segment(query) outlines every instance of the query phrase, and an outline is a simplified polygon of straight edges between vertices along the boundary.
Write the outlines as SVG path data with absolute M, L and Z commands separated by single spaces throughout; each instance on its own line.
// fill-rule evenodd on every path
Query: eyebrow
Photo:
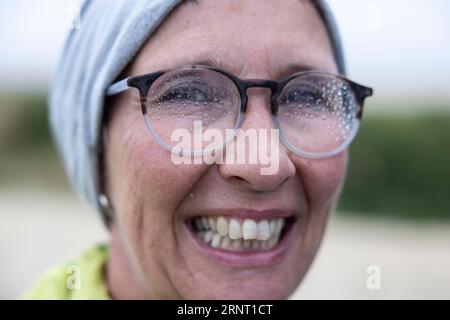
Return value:
M 321 69 L 322 68 L 311 65 L 303 63 L 298 63 L 294 62 L 283 66 L 277 70 L 276 74 L 278 79 L 281 79 L 289 76 L 296 73 L 304 71 L 313 71 L 311 70 L 320 71 Z
M 174 68 L 190 67 L 195 66 L 206 66 L 214 68 L 222 69 L 228 71 L 229 71 L 227 67 L 222 64 L 217 60 L 210 58 L 204 58 L 206 59 L 194 60 L 190 62 L 185 61 L 180 63 L 175 63 Z
M 293 62 L 281 67 L 275 74 L 274 80 L 279 80 L 289 76 L 298 72 L 316 70 L 322 70 L 319 68 L 311 65 L 300 63 Z M 233 73 L 230 68 L 222 64 L 218 60 L 211 58 L 206 58 L 204 59 L 196 60 L 189 62 L 178 63 L 174 65 L 174 68 L 186 67 L 199 66 L 206 66 L 214 68 L 221 69 L 228 72 Z

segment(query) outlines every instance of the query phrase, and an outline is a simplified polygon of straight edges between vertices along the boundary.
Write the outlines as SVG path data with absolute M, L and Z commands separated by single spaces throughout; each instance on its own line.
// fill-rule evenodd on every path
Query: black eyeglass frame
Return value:
M 222 74 L 234 82 L 239 92 L 241 101 L 240 112 L 246 113 L 248 101 L 247 90 L 250 88 L 267 88 L 271 90 L 271 111 L 272 115 L 276 116 L 278 109 L 278 105 L 277 100 L 285 85 L 295 78 L 305 75 L 312 75 L 316 74 L 334 77 L 347 83 L 354 92 L 355 92 L 358 104 L 357 117 L 360 120 L 362 116 L 364 101 L 366 98 L 373 95 L 373 89 L 369 87 L 359 84 L 343 76 L 327 72 L 315 70 L 309 70 L 297 72 L 281 80 L 261 79 L 242 79 L 224 70 L 210 66 L 198 65 L 194 65 L 172 69 L 161 70 L 151 73 L 136 76 L 132 76 L 119 81 L 109 86 L 106 93 L 109 97 L 120 93 L 130 88 L 135 88 L 139 90 L 141 99 L 141 106 L 143 115 L 147 113 L 147 96 L 151 86 L 157 79 L 166 73 L 177 70 L 190 69 L 208 69 Z
M 343 76 L 327 72 L 315 70 L 309 70 L 297 72 L 279 81 L 267 79 L 249 79 L 243 80 L 236 76 L 221 69 L 209 66 L 201 65 L 191 65 L 183 67 L 168 69 L 142 75 L 128 77 L 109 86 L 106 93 L 107 96 L 112 96 L 120 93 L 130 88 L 135 88 L 139 90 L 141 103 L 141 107 L 147 127 L 151 134 L 157 141 L 162 146 L 166 149 L 173 152 L 172 147 L 162 140 L 154 130 L 147 113 L 147 96 L 152 85 L 157 79 L 168 72 L 180 70 L 191 70 L 196 69 L 209 70 L 220 73 L 232 81 L 238 90 L 241 102 L 239 115 L 234 129 L 235 131 L 240 128 L 244 120 L 248 102 L 247 89 L 259 87 L 271 89 L 270 108 L 276 126 L 281 132 L 280 138 L 285 145 L 295 153 L 300 156 L 314 159 L 331 157 L 341 152 L 348 147 L 356 135 L 363 112 L 364 100 L 373 94 L 373 89 L 362 85 L 352 81 Z M 356 123 L 354 128 L 346 142 L 336 149 L 324 152 L 312 152 L 299 149 L 293 145 L 287 140 L 280 127 L 277 116 L 278 110 L 278 97 L 286 85 L 293 79 L 308 75 L 320 75 L 341 80 L 348 84 L 355 94 L 357 104 L 356 117 L 355 119 Z M 198 151 L 188 152 L 186 154 L 197 155 L 201 155 L 203 151 Z

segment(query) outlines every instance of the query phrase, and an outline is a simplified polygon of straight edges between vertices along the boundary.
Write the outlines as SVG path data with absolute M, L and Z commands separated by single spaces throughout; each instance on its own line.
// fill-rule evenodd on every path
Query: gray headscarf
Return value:
M 80 28 L 72 29 L 67 37 L 52 85 L 49 102 L 49 116 L 52 132 L 63 160 L 71 184 L 77 193 L 82 196 L 104 213 L 104 209 L 99 200 L 101 192 L 99 157 L 102 145 L 101 135 L 103 107 L 106 87 L 112 83 L 132 59 L 139 49 L 181 0 L 85 0 L 80 11 Z M 314 1 L 320 15 L 325 24 L 333 47 L 334 55 L 340 73 L 345 74 L 344 59 L 338 30 L 331 12 L 323 1 Z

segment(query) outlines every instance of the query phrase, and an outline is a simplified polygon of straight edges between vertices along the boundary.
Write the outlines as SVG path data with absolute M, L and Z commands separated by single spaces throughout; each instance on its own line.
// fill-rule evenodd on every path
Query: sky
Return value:
M 342 35 L 349 74 L 350 78 L 375 88 L 378 99 L 413 99 L 434 97 L 450 105 L 450 0 L 328 0 L 335 15 Z M 79 0 L 1 0 L 0 5 L 0 91 L 33 91 L 46 90 L 51 79 L 66 33 L 71 25 Z M 78 27 L 82 28 L 83 16 Z

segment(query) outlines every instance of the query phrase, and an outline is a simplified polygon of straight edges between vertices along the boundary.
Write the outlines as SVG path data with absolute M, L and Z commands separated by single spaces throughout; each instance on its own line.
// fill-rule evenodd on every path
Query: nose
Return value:
M 219 165 L 219 172 L 223 179 L 252 191 L 266 192 L 275 190 L 279 187 L 288 179 L 294 176 L 296 172 L 295 167 L 288 155 L 288 150 L 280 143 L 278 129 L 275 129 L 269 107 L 269 90 L 260 88 L 256 89 L 249 89 L 247 110 L 245 114 L 245 119 L 240 130 L 235 139 L 226 146 L 224 154 L 226 161 Z

